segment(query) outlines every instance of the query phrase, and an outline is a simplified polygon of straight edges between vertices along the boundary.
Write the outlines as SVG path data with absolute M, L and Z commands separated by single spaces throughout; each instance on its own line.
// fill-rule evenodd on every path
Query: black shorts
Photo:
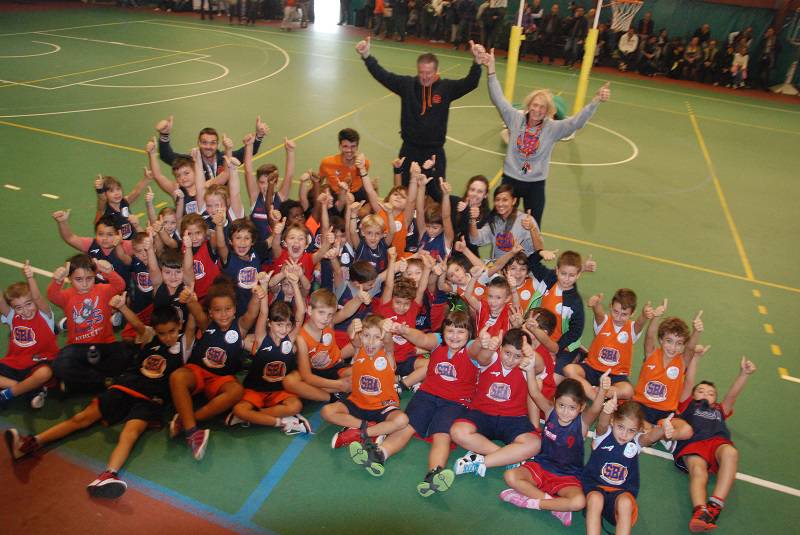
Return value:
M 597 371 L 585 362 L 581 362 L 580 365 L 583 370 L 586 379 L 591 385 L 595 386 L 599 385 L 600 378 L 604 372 Z M 611 374 L 609 377 L 611 381 L 612 385 L 622 381 L 629 382 L 629 379 L 627 375 L 615 375 Z
M 575 363 L 581 355 L 580 349 L 577 349 L 571 352 L 566 352 L 566 350 L 560 352 L 556 355 L 555 362 L 554 373 L 560 375 L 564 375 L 563 371 L 565 367 L 569 364 Z
M 392 412 L 400 408 L 397 406 L 388 406 L 383 409 L 377 410 L 369 410 L 360 408 L 356 405 L 348 398 L 342 401 L 342 402 L 347 408 L 351 416 L 370 422 L 383 422 L 388 416 Z
M 106 425 L 111 425 L 132 420 L 142 420 L 151 423 L 158 424 L 162 423 L 163 406 L 156 403 L 136 397 L 118 389 L 110 388 L 96 398 L 103 421 Z
M 527 416 L 498 416 L 490 415 L 480 411 L 474 410 L 469 410 L 456 421 L 465 421 L 474 424 L 477 432 L 490 440 L 498 440 L 506 444 L 510 444 L 520 435 L 527 433 L 535 433 L 535 429 Z
M 664 411 L 656 409 L 649 407 L 642 403 L 639 403 L 644 413 L 646 421 L 656 426 L 659 420 L 667 418 L 673 411 Z
M 410 374 L 415 370 L 414 365 L 417 359 L 416 354 L 403 361 L 397 363 L 396 374 L 402 378 Z
M 448 434 L 453 422 L 462 416 L 467 410 L 464 406 L 456 402 L 447 400 L 423 391 L 417 391 L 407 406 L 406 411 L 411 426 L 421 437 L 426 438 L 437 433 L 443 433 Z
M 312 368 L 311 370 L 314 375 L 330 380 L 338 380 L 341 378 L 340 373 L 344 369 L 349 367 L 349 365 L 343 362 L 340 362 L 332 367 L 325 369 L 321 370 Z
M 46 363 L 37 364 L 29 368 L 19 369 L 13 368 L 0 362 L 0 376 L 5 377 L 14 381 L 20 382 L 26 379 L 39 367 L 46 364 Z

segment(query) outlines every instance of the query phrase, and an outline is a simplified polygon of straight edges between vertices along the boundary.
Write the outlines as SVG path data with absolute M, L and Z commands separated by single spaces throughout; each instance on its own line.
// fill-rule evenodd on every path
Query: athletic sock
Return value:
M 720 509 L 724 508 L 725 504 L 724 500 L 716 496 L 711 496 L 709 499 L 709 503 L 711 503 L 717 505 Z
M 274 427 L 282 427 L 283 423 L 283 421 L 281 417 L 277 417 L 276 420 L 276 424 L 275 422 Z
M 184 433 L 187 438 L 189 437 L 198 430 L 198 427 L 196 425 L 191 428 L 187 429 L 184 430 Z
M 11 387 L 0 390 L 0 400 L 8 401 L 13 399 L 14 397 L 13 393 L 11 391 Z

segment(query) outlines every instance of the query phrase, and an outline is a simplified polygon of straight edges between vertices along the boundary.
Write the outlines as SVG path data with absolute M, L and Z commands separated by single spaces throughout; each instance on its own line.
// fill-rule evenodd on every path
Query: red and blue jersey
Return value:
M 468 406 L 474 396 L 478 380 L 479 368 L 477 363 L 468 356 L 467 349 L 468 345 L 457 351 L 451 351 L 446 344 L 442 343 L 431 352 L 426 376 L 422 383 L 420 390 L 447 400 L 456 402 Z
M 228 256 L 227 262 L 222 264 L 222 271 L 227 275 L 231 277 L 235 285 L 236 295 L 236 314 L 238 318 L 245 313 L 251 298 L 253 288 L 258 285 L 257 275 L 263 262 L 262 256 L 255 251 L 251 249 L 245 260 L 241 258 L 231 250 Z
M 128 286 L 130 303 L 130 309 L 137 314 L 152 304 L 154 294 L 148 266 L 137 257 L 133 255 L 130 267 L 130 277 Z
M 567 425 L 560 425 L 555 408 L 548 416 L 541 435 L 542 445 L 541 452 L 535 456 L 534 460 L 544 469 L 556 475 L 580 477 L 583 469 L 584 447 L 584 438 L 582 426 L 582 419 L 580 415 Z
M 130 206 L 128 201 L 124 198 L 120 202 L 120 210 L 115 209 L 107 202 L 103 215 L 111 218 L 114 224 L 114 226 L 121 234 L 123 240 L 130 240 L 134 234 L 133 228 L 129 221 L 130 211 Z
M 528 396 L 527 379 L 525 372 L 518 367 L 507 369 L 502 365 L 502 361 L 499 355 L 495 353 L 493 362 L 481 371 L 476 390 L 470 409 L 494 416 L 507 416 L 512 417 L 527 416 L 527 400 Z
M 0 362 L 5 365 L 14 369 L 21 370 L 31 368 L 41 362 L 54 360 L 59 351 L 56 336 L 53 329 L 54 319 L 52 315 L 48 316 L 38 309 L 32 319 L 26 320 L 11 309 L 8 315 L 2 317 L 2 322 L 8 324 L 10 329 L 8 350 L 5 357 Z
M 196 248 L 192 247 L 193 253 L 193 270 L 195 278 L 195 286 L 194 290 L 200 300 L 207 295 L 209 289 L 220 272 L 217 255 L 212 251 L 210 242 L 206 241 Z
M 641 435 L 637 434 L 632 441 L 621 444 L 614 438 L 611 426 L 609 426 L 606 433 L 595 438 L 592 445 L 593 450 L 580 478 L 586 489 L 599 487 L 623 490 L 631 493 L 634 497 L 638 494 L 639 486 L 639 465 L 638 461 L 641 448 L 638 440 Z
M 679 408 L 680 412 L 678 417 L 687 422 L 692 428 L 694 432 L 689 440 L 677 442 L 674 454 L 677 459 L 682 450 L 689 444 L 718 437 L 730 440 L 731 436 L 725 421 L 732 413 L 725 413 L 720 404 L 709 404 L 707 400 L 695 400 L 690 398 L 689 400 L 682 402 Z
M 428 251 L 434 259 L 443 260 L 447 258 L 449 254 L 449 251 L 446 246 L 445 237 L 443 232 L 432 238 L 426 233 L 423 234 L 418 247 L 418 251 L 420 249 Z

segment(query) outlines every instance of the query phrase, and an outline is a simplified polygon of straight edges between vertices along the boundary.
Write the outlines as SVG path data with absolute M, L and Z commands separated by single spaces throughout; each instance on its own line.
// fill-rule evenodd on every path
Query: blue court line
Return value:
M 290 443 L 265 476 L 260 482 L 237 513 L 232 517 L 240 521 L 249 523 L 260 508 L 291 467 L 293 463 L 308 444 L 314 435 L 298 434 Z M 317 429 L 321 423 L 320 411 L 317 411 L 309 420 L 313 429 Z
M 125 480 L 133 484 L 135 489 L 159 501 L 164 502 L 226 528 L 235 532 L 247 534 L 277 535 L 276 533 L 251 522 L 249 518 L 242 518 L 238 515 L 232 515 L 163 486 L 159 484 L 133 474 L 123 469 L 122 474 Z M 70 462 L 94 472 L 99 473 L 106 469 L 106 464 L 98 460 L 62 447 L 58 449 L 53 449 L 47 454 L 56 454 Z M 11 423 L 0 417 L 0 424 L 4 428 L 14 427 Z

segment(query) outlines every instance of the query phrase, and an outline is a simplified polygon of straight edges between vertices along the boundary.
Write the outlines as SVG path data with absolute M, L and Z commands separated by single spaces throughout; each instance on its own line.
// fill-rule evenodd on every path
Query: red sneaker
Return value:
M 361 442 L 360 431 L 358 428 L 349 428 L 345 427 L 333 435 L 331 442 L 332 449 L 342 448 L 354 442 Z
M 711 518 L 713 524 L 717 524 L 717 520 L 722 510 L 720 506 L 713 502 L 709 502 L 706 504 L 706 508 Z
M 40 446 L 33 435 L 21 437 L 16 429 L 12 428 L 6 430 L 4 435 L 9 452 L 13 460 L 18 460 L 32 453 L 40 448 Z
M 709 532 L 717 528 L 712 516 L 705 505 L 701 505 L 696 507 L 695 507 L 693 515 L 689 523 L 689 530 L 693 533 Z
M 186 441 L 190 448 L 193 456 L 195 460 L 199 461 L 203 459 L 206 449 L 210 433 L 209 429 L 199 429 L 186 438 Z
M 115 499 L 120 497 L 127 490 L 127 484 L 114 473 L 110 471 L 105 471 L 87 486 L 87 490 L 92 497 Z

